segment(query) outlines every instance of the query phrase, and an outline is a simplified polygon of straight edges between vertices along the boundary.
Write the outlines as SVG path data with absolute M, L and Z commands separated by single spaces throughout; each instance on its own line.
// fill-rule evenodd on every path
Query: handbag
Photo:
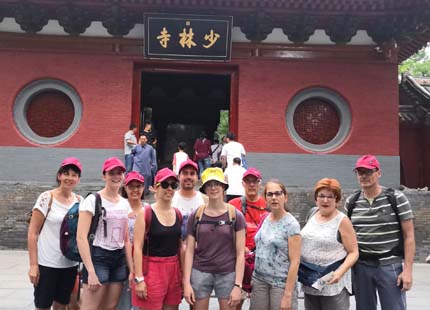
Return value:
M 309 287 L 320 279 L 320 278 L 329 273 L 336 270 L 344 261 L 344 258 L 331 264 L 327 266 L 322 266 L 302 261 L 300 263 L 298 273 L 298 281 L 304 285 Z
M 252 289 L 251 281 L 252 279 L 252 275 L 254 270 L 255 264 L 255 253 L 256 252 L 252 251 L 250 252 L 245 254 L 245 264 L 244 275 L 242 283 L 242 289 L 247 292 L 250 293 Z

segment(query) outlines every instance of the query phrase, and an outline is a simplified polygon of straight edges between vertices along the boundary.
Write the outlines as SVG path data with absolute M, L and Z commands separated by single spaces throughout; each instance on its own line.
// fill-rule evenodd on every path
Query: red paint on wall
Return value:
M 285 121 L 285 115 L 288 103 L 300 90 L 315 86 L 326 87 L 336 91 L 350 104 L 352 116 L 352 127 L 349 138 L 331 154 L 357 154 L 372 153 L 380 155 L 399 155 L 397 66 L 390 64 L 372 64 L 335 62 L 246 60 L 232 62 L 239 66 L 238 75 L 238 140 L 244 144 L 248 152 L 299 153 L 310 153 L 300 148 L 293 140 L 288 133 Z M 15 97 L 23 87 L 36 79 L 49 78 L 63 80 L 72 86 L 80 95 L 83 105 L 83 116 L 79 128 L 74 135 L 56 147 L 85 148 L 109 148 L 118 149 L 123 147 L 122 140 L 131 120 L 137 119 L 135 114 L 132 118 L 133 60 L 117 56 L 75 53 L 11 52 L 1 51 L 0 56 L 0 114 L 3 120 L 0 124 L 0 146 L 30 146 L 35 145 L 23 137 L 16 128 L 12 118 L 12 111 Z

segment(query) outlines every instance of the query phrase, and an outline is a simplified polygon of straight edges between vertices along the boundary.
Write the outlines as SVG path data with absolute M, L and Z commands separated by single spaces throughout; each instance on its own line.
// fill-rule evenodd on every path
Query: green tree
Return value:
M 216 133 L 219 139 L 220 139 L 224 136 L 226 136 L 229 130 L 229 111 L 227 110 L 221 110 L 220 113 L 220 121 L 218 125 Z
M 406 73 L 418 77 L 430 77 L 430 56 L 428 51 L 424 48 L 406 60 L 402 62 L 399 66 L 399 73 Z M 426 48 L 430 49 L 430 44 L 428 44 Z

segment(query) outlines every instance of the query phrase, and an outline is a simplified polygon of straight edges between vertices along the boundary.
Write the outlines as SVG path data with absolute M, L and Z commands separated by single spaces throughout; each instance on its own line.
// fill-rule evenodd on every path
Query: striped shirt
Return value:
M 372 204 L 364 197 L 362 191 L 355 204 L 351 217 L 351 221 L 356 232 L 357 239 L 360 252 L 371 254 L 382 254 L 390 252 L 394 247 L 398 246 L 401 241 L 401 227 L 396 215 L 386 195 L 385 189 L 383 186 L 381 193 L 373 199 Z M 394 194 L 396 198 L 399 217 L 401 221 L 413 219 L 413 214 L 408 200 L 402 192 L 395 190 Z M 383 265 L 390 264 L 401 261 L 402 257 L 397 256 L 384 257 L 379 259 L 379 264 Z M 345 212 L 347 212 L 347 206 L 353 194 L 346 199 L 345 206 Z

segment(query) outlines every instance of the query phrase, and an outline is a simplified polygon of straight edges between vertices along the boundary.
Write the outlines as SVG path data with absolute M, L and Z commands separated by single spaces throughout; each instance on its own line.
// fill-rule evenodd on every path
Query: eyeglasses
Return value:
M 208 187 L 219 187 L 223 185 L 221 182 L 215 181 L 209 181 L 203 186 Z
M 358 175 L 369 176 L 378 171 L 378 169 L 357 169 L 353 172 Z
M 173 190 L 178 188 L 178 183 L 176 182 L 170 182 L 164 181 L 160 183 L 157 183 L 157 186 L 161 186 L 163 189 L 167 189 L 170 186 Z
M 261 183 L 261 179 L 246 179 L 246 177 L 243 181 L 247 184 L 259 184 Z
M 333 196 L 327 196 L 323 195 L 319 195 L 318 194 L 317 199 L 323 201 L 326 199 L 329 201 L 331 201 L 335 199 L 337 197 Z
M 144 186 L 143 184 L 139 184 L 137 185 L 126 185 L 128 189 L 133 190 L 141 190 Z
M 278 197 L 284 194 L 282 191 L 277 191 L 273 192 L 268 192 L 267 191 L 266 196 L 270 198 L 274 196 L 277 197 Z

